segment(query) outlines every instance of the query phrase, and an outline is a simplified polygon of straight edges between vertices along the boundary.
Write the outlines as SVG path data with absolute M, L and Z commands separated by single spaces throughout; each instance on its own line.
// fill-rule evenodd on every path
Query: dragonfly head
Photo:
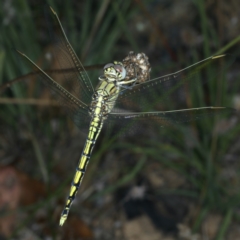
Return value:
M 104 74 L 107 79 L 111 82 L 114 81 L 118 81 L 124 79 L 126 76 L 126 70 L 121 62 L 118 62 L 114 61 L 114 63 L 110 63 L 105 65 L 104 68 Z

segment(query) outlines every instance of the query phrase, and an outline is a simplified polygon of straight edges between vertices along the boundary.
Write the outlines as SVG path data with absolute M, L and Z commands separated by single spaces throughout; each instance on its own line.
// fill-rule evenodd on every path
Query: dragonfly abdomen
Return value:
M 77 166 L 75 174 L 71 185 L 70 192 L 68 197 L 63 211 L 62 212 L 60 220 L 60 225 L 62 226 L 67 218 L 69 211 L 69 210 L 74 199 L 80 186 L 85 173 L 93 149 L 97 138 L 102 128 L 103 122 L 98 116 L 97 116 L 92 119 L 90 126 L 88 136 L 86 140 L 84 148 Z
M 89 113 L 92 119 L 90 123 L 89 131 L 81 157 L 78 163 L 78 167 L 77 168 L 71 185 L 70 192 L 60 219 L 60 225 L 62 226 L 67 218 L 71 205 L 74 200 L 83 178 L 93 149 L 96 141 L 102 128 L 104 121 L 108 114 L 112 109 L 115 103 L 119 90 L 114 84 L 107 81 L 102 81 L 99 85 L 95 93 L 94 93 L 92 101 L 89 109 Z

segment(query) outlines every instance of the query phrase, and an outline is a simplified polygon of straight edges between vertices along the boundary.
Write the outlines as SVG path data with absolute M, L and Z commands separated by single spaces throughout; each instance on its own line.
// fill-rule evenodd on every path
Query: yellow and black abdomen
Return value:
M 71 205 L 73 201 L 80 186 L 85 173 L 93 149 L 97 138 L 102 128 L 102 121 L 98 121 L 98 120 L 99 119 L 95 118 L 91 121 L 88 136 L 86 140 L 84 148 L 77 166 L 75 174 L 73 180 L 71 184 L 70 192 L 66 202 L 66 204 L 60 218 L 60 225 L 62 226 L 67 218 L 69 211 Z
M 86 140 L 85 145 L 83 150 L 71 185 L 70 192 L 60 219 L 60 225 L 62 226 L 67 218 L 71 205 L 81 184 L 83 178 L 94 147 L 96 141 L 102 128 L 104 120 L 106 116 L 112 109 L 114 105 L 117 98 L 119 89 L 117 89 L 113 83 L 109 83 L 106 81 L 101 81 L 95 93 L 91 104 L 89 113 L 92 117 L 89 128 L 89 132 Z

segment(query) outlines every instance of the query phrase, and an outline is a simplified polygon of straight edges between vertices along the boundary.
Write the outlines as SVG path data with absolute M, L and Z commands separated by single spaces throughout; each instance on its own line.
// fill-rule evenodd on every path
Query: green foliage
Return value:
M 191 196 L 201 207 L 193 228 L 197 232 L 205 216 L 211 211 L 220 211 L 225 217 L 216 239 L 223 239 L 230 223 L 234 217 L 234 210 L 240 203 L 240 194 L 234 190 L 230 179 L 222 179 L 223 160 L 230 150 L 232 144 L 238 138 L 240 129 L 239 124 L 222 134 L 214 132 L 215 124 L 218 119 L 214 118 L 206 119 L 176 129 L 156 128 L 159 138 L 153 138 L 139 148 L 140 140 L 136 139 L 132 142 L 102 139 L 99 145 L 94 152 L 90 168 L 86 175 L 86 183 L 93 181 L 96 175 L 96 171 L 106 152 L 118 149 L 131 152 L 139 161 L 134 168 L 127 167 L 121 171 L 126 173 L 123 177 L 107 188 L 88 197 L 92 200 L 102 195 L 112 193 L 135 178 L 144 173 L 144 167 L 147 163 L 146 158 L 151 163 L 157 163 L 180 173 L 192 187 L 184 189 L 156 189 L 156 194 L 176 193 L 185 196 Z M 49 0 L 48 4 L 52 6 L 58 14 L 63 25 L 70 42 L 84 65 L 103 64 L 116 59 L 121 60 L 127 55 L 128 51 L 145 52 L 144 45 L 145 43 L 140 36 L 136 36 L 137 31 L 130 28 L 130 24 L 143 14 L 141 7 L 134 2 L 128 1 L 97 1 L 91 0 L 80 3 L 76 1 L 64 1 L 58 2 Z M 16 133 L 16 138 L 22 139 L 23 133 L 28 135 L 27 140 L 29 146 L 32 150 L 34 157 L 31 161 L 38 161 L 38 165 L 34 172 L 37 177 L 43 179 L 49 185 L 53 170 L 61 161 L 54 159 L 54 152 L 57 145 L 72 137 L 71 133 L 74 129 L 65 116 L 58 110 L 45 109 L 27 104 L 9 104 L 1 104 L 0 111 L 0 122 L 2 127 L 7 129 L 8 133 Z M 0 75 L 0 84 L 4 83 L 32 71 L 21 60 L 11 48 L 16 48 L 25 53 L 38 64 L 44 63 L 46 49 L 51 47 L 51 40 L 48 36 L 48 29 L 44 15 L 44 10 L 48 6 L 35 5 L 29 1 L 16 1 L 5 11 L 1 11 L 1 17 L 6 23 L 1 26 Z M 185 67 L 211 55 L 215 52 L 219 54 L 227 51 L 239 42 L 240 36 L 238 36 L 226 45 L 221 45 L 217 31 L 208 24 L 208 18 L 203 1 L 194 1 L 196 11 L 199 17 L 201 30 L 203 38 L 202 51 L 189 47 L 188 51 L 192 53 L 190 58 L 179 51 L 178 60 Z M 198 88 L 198 92 L 189 92 L 190 106 L 205 106 L 208 97 L 207 103 L 214 106 L 218 105 L 231 106 L 233 97 L 239 87 L 239 75 L 230 93 L 226 75 L 215 81 L 209 81 L 207 85 L 208 92 L 206 97 L 206 88 Z M 45 92 L 43 85 L 29 78 L 27 82 L 13 84 L 10 89 L 0 95 L 1 98 L 33 98 L 37 96 L 42 100 Z M 59 189 L 64 188 L 70 181 L 73 171 L 69 171 L 65 176 L 66 182 L 63 177 L 59 182 Z M 159 40 L 151 21 L 145 17 L 149 28 L 148 33 Z M 153 74 L 159 74 L 159 67 L 161 59 L 153 59 Z M 207 69 L 205 78 L 210 79 L 217 74 L 217 69 Z M 169 59 L 167 64 L 163 63 L 166 72 L 171 70 L 175 63 Z M 99 71 L 90 74 L 92 78 L 97 80 Z M 8 20 L 10 10 L 14 10 L 14 15 Z M 57 190 L 56 195 L 64 195 L 64 191 Z M 164 52 L 164 46 L 160 45 L 158 52 Z M 57 122 L 57 132 L 52 126 Z M 226 73 L 232 70 L 226 66 Z M 145 5 L 150 8 L 153 1 L 148 6 L 146 1 Z M 215 48 L 212 47 L 212 40 L 215 44 Z M 97 173 L 98 178 L 102 174 Z M 225 62 L 225 66 L 229 65 Z

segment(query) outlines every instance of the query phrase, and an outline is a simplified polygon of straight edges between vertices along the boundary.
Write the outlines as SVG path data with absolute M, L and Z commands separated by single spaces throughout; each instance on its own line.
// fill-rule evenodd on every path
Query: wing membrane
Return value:
M 203 108 L 198 108 L 175 110 L 171 111 L 147 112 L 137 113 L 139 112 L 127 113 L 110 114 L 107 119 L 106 122 L 107 127 L 116 134 L 120 135 L 127 134 L 132 134 L 138 132 L 144 132 L 145 127 L 150 125 L 159 126 L 159 127 L 164 126 L 177 126 L 177 125 L 199 120 L 208 117 L 215 115 L 222 115 L 232 113 L 236 110 L 235 109 L 226 107 L 201 107 Z M 115 125 L 117 122 L 117 128 Z
M 221 56 L 210 57 L 180 71 L 161 77 L 152 79 L 136 86 L 130 90 L 122 91 L 113 110 L 109 115 L 107 121 L 108 127 L 114 130 L 112 131 L 121 135 L 125 132 L 127 133 L 134 133 L 138 131 L 143 131 L 145 125 L 155 123 L 161 126 L 182 124 L 181 123 L 193 121 L 217 114 L 221 115 L 227 113 L 232 112 L 233 108 L 216 107 L 189 108 L 189 104 L 188 99 L 193 99 L 190 93 L 199 94 L 199 89 L 202 89 L 202 83 L 216 79 L 224 74 L 225 68 L 219 69 L 219 64 L 221 60 L 225 59 L 233 61 L 234 57 L 227 55 L 219 55 Z M 114 123 L 115 121 L 116 127 L 114 128 Z M 205 73 L 209 70 L 208 74 Z M 210 77 L 209 80 L 206 76 Z
M 19 51 L 17 52 L 22 56 L 36 69 L 36 73 L 38 77 L 46 83 L 56 94 L 56 97 L 67 112 L 70 117 L 79 128 L 85 133 L 88 129 L 90 118 L 89 114 L 88 113 L 88 105 L 78 99 L 64 88 L 60 85 L 45 72 L 39 67 L 30 59 L 24 54 Z
M 56 70 L 67 69 L 72 69 L 72 71 L 64 72 L 60 78 L 58 74 L 58 76 L 53 72 L 49 74 L 52 78 L 57 80 L 61 85 L 73 95 L 77 98 L 81 98 L 87 105 L 91 102 L 92 96 L 94 89 L 87 73 L 68 40 L 66 36 L 60 21 L 55 11 L 50 7 L 53 16 L 54 22 L 53 31 L 51 31 L 52 38 L 54 42 L 54 45 L 52 50 L 53 56 L 57 66 L 55 68 Z
M 200 94 L 200 91 L 204 82 L 221 78 L 226 68 L 219 69 L 220 63 L 224 59 L 233 61 L 233 57 L 229 55 L 219 55 L 221 56 L 210 57 L 180 71 L 144 82 L 135 86 L 130 90 L 122 91 L 112 112 L 113 113 L 120 113 L 126 111 L 134 112 L 133 111 L 141 112 L 161 110 L 162 111 L 172 109 L 179 109 L 192 107 L 186 102 L 192 91 L 195 95 Z
M 53 29 L 52 36 L 54 43 L 52 50 L 53 57 L 55 62 L 57 66 L 54 66 L 55 71 L 49 71 L 47 73 L 39 67 L 29 58 L 24 54 L 18 51 L 28 62 L 34 66 L 35 70 L 35 74 L 40 77 L 46 85 L 52 89 L 56 93 L 56 97 L 60 103 L 65 109 L 70 117 L 79 128 L 83 131 L 88 130 L 90 119 L 88 112 L 88 106 L 92 99 L 92 95 L 94 91 L 92 84 L 84 68 L 73 49 L 68 40 L 61 25 L 60 21 L 55 11 L 50 7 L 54 21 L 54 25 Z M 62 71 L 65 69 L 70 69 L 70 71 Z M 62 74 L 57 73 L 61 70 Z

